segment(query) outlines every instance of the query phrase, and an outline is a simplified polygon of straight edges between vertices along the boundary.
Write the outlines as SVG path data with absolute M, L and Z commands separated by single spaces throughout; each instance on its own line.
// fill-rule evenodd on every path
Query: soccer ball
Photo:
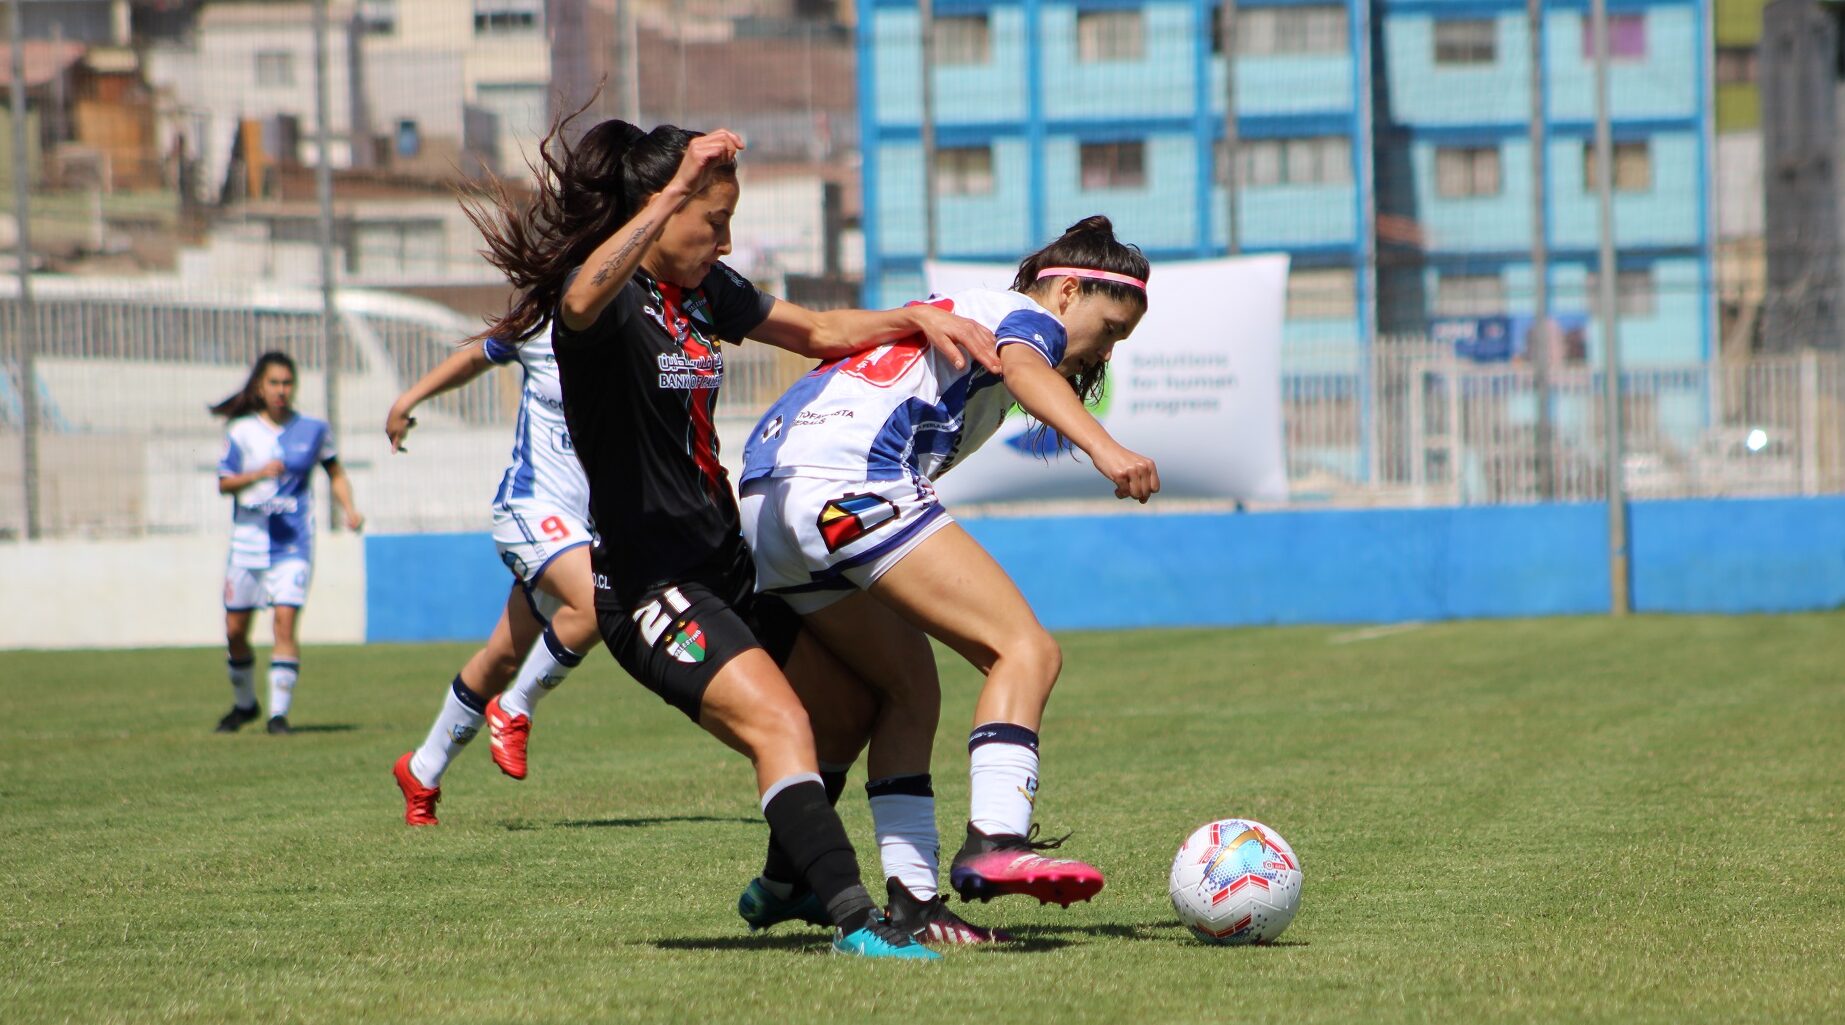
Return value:
M 1285 930 L 1298 911 L 1303 878 L 1298 858 L 1283 838 L 1262 823 L 1244 819 L 1225 819 L 1206 824 L 1193 832 L 1176 854 L 1170 873 L 1170 898 L 1179 919 L 1200 941 L 1212 944 L 1240 945 L 1272 942 Z

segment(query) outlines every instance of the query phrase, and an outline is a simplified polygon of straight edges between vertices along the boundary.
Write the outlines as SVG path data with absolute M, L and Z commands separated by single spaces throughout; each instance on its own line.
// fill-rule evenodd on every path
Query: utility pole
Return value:
M 320 329 L 325 373 L 328 428 L 336 444 L 340 433 L 339 375 L 343 361 L 343 333 L 338 330 L 334 250 L 335 244 L 331 155 L 328 0 L 313 0 L 313 19 L 315 73 L 317 162 L 316 179 L 318 206 L 321 294 Z M 329 530 L 338 531 L 342 525 L 335 500 L 328 488 Z
M 17 226 L 15 255 L 19 294 L 16 307 L 18 332 L 21 408 L 22 477 L 26 535 L 29 540 L 39 539 L 42 533 L 39 503 L 39 410 L 36 366 L 37 344 L 37 322 L 31 282 L 31 252 L 29 220 L 31 166 L 29 162 L 24 57 L 23 0 L 13 0 L 9 5 L 9 26 L 11 71 L 10 94 L 14 189 L 14 214 Z
M 1594 139 L 1600 234 L 1598 287 L 1603 355 L 1603 399 L 1605 426 L 1605 478 L 1612 616 L 1625 616 L 1631 609 L 1623 464 L 1622 417 L 1614 229 L 1612 136 L 1609 107 L 1608 61 L 1609 45 L 1606 0 L 1592 0 L 1591 11 L 1595 66 L 1595 120 Z
M 1531 255 L 1534 286 L 1533 320 L 1527 335 L 1527 354 L 1532 363 L 1537 405 L 1535 469 L 1539 498 L 1548 501 L 1555 497 L 1554 444 L 1550 379 L 1553 353 L 1553 333 L 1551 329 L 1548 272 L 1547 99 L 1545 89 L 1544 0 L 1527 0 L 1530 71 L 1529 77 L 1531 173 L 1534 184 L 1532 208 L 1533 233 Z
M 1227 253 L 1232 256 L 1239 255 L 1241 251 L 1240 210 L 1240 139 L 1237 115 L 1236 85 L 1235 23 L 1237 15 L 1237 0 L 1223 0 L 1218 29 L 1218 42 L 1225 69 L 1223 138 L 1224 180 L 1226 207 Z

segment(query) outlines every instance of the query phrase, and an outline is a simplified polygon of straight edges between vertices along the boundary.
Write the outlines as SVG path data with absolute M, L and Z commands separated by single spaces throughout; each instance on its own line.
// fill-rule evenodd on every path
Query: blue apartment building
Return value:
M 936 0 L 935 54 L 937 253 L 943 259 L 1016 260 L 1085 215 L 1104 212 L 1155 261 L 1222 255 L 1228 241 L 1222 152 L 1225 62 L 1217 51 L 1216 5 L 1208 0 Z M 1361 3 L 1244 0 L 1236 88 L 1244 183 L 1239 207 L 1242 248 L 1248 252 L 1286 250 L 1295 259 L 1288 338 L 1355 348 L 1369 330 L 1374 302 L 1366 295 L 1369 190 L 1368 7 Z M 888 305 L 922 294 L 924 245 L 920 21 L 914 0 L 874 0 L 859 12 L 867 303 Z
M 1529 32 L 1524 0 L 1380 0 L 1376 55 L 1381 74 L 1376 154 L 1379 216 L 1385 222 L 1413 226 L 1414 242 L 1384 240 L 1379 251 L 1380 319 L 1385 329 L 1414 329 L 1432 317 L 1531 313 L 1536 289 L 1529 249 L 1534 235 Z M 1610 0 L 1610 85 L 1620 329 L 1623 365 L 1665 367 L 1702 364 L 1714 346 L 1712 245 L 1707 0 Z M 1560 316 L 1592 316 L 1599 226 L 1593 174 L 1593 50 L 1587 0 L 1548 0 L 1542 41 L 1543 105 L 1548 133 L 1544 165 L 1551 310 Z M 1586 356 L 1599 362 L 1599 330 L 1590 319 Z
M 1528 44 L 1523 0 L 1245 0 L 1238 4 L 1236 71 L 1242 249 L 1287 252 L 1293 257 L 1284 365 L 1299 371 L 1356 354 L 1382 331 L 1424 332 L 1433 318 L 1529 313 L 1533 303 Z M 937 247 L 940 258 L 1015 260 L 1087 213 L 1105 212 L 1156 261 L 1223 254 L 1228 243 L 1221 148 L 1225 87 L 1213 0 L 936 0 Z M 1619 304 L 1624 362 L 1633 367 L 1702 364 L 1712 349 L 1708 0 L 1610 0 Z M 915 0 L 872 0 L 859 12 L 867 303 L 894 304 L 923 293 L 924 230 L 919 18 Z M 1593 97 L 1586 0 L 1548 0 L 1544 40 L 1547 220 L 1553 313 L 1588 315 L 1598 227 L 1591 158 Z M 1597 332 L 1590 326 L 1587 358 L 1596 359 Z

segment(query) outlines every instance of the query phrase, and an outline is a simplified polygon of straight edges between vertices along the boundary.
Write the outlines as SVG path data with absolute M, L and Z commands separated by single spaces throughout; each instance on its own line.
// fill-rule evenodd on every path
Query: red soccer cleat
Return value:
M 501 706 L 499 694 L 486 704 L 485 716 L 489 729 L 491 755 L 496 765 L 507 775 L 517 780 L 523 780 L 527 774 L 527 746 L 531 725 L 529 715 L 506 716 Z
M 394 763 L 393 774 L 405 800 L 405 823 L 412 826 L 437 825 L 438 820 L 435 814 L 435 807 L 441 796 L 440 787 L 426 787 L 416 777 L 410 767 L 413 752 L 407 752 Z
M 988 901 L 996 897 L 1018 894 L 1034 897 L 1042 903 L 1056 903 L 1066 908 L 1073 902 L 1091 900 L 1104 886 L 1104 877 L 1095 867 L 1076 860 L 1047 858 L 1036 852 L 1061 846 L 1063 840 L 1037 841 L 1035 824 L 1026 836 L 984 834 L 969 825 L 967 841 L 952 863 L 950 881 L 964 901 Z

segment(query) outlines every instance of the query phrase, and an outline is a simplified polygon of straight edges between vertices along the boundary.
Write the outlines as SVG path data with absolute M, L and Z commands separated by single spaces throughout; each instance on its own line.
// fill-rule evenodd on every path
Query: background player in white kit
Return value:
M 235 694 L 234 707 L 217 723 L 218 732 L 233 732 L 261 715 L 254 691 L 254 654 L 248 641 L 253 612 L 264 607 L 274 608 L 274 645 L 269 672 L 270 734 L 291 733 L 287 718 L 299 672 L 297 625 L 312 575 L 314 522 L 311 477 L 316 465 L 324 468 L 349 530 L 363 526 L 346 473 L 338 460 L 328 423 L 297 414 L 291 406 L 297 377 L 294 361 L 281 352 L 268 352 L 258 358 L 242 390 L 210 408 L 213 414 L 227 418 L 226 445 L 218 467 L 218 492 L 233 496 L 233 530 L 224 588 L 229 677 Z
M 1043 857 L 1031 821 L 1038 789 L 1038 727 L 1061 666 L 1061 652 L 1002 568 L 945 513 L 930 482 L 994 434 L 1013 401 L 1088 457 L 1120 496 L 1143 502 L 1160 487 L 1154 462 L 1119 445 L 1083 406 L 1099 395 L 1112 347 L 1130 334 L 1145 312 L 1148 263 L 1139 250 L 1116 240 L 1107 217 L 1090 217 L 1023 262 L 1011 291 L 973 290 L 933 302 L 994 329 L 1005 377 L 977 368 L 957 370 L 912 341 L 896 342 L 814 370 L 767 412 L 748 443 L 741 480 L 743 527 L 756 562 L 759 587 L 786 600 L 825 643 L 862 678 L 882 685 L 932 657 L 923 630 L 959 652 L 987 675 L 969 738 L 971 806 L 966 841 L 953 864 L 950 880 L 965 900 L 1019 893 L 1065 904 L 1092 896 L 1104 885 L 1101 873 L 1083 862 Z M 871 739 L 868 793 L 887 875 L 893 923 L 928 923 L 928 940 L 978 943 L 992 937 L 983 930 L 918 910 L 936 901 L 938 845 L 928 761 L 939 705 L 939 688 L 885 690 Z M 755 927 L 798 915 L 762 915 L 769 872 L 746 891 L 739 910 Z M 833 699 L 804 690 L 809 706 Z
M 412 413 L 422 401 L 470 382 L 494 366 L 518 362 L 524 376 L 512 455 L 493 502 L 493 537 L 501 559 L 515 577 L 504 610 L 489 638 L 449 684 L 443 703 L 422 746 L 399 757 L 392 770 L 405 799 L 405 818 L 408 825 L 435 825 L 441 780 L 453 758 L 487 722 L 493 759 L 509 777 L 524 779 L 532 709 L 541 697 L 560 684 L 598 640 L 588 547 L 594 536 L 589 522 L 587 478 L 569 441 L 551 336 L 547 332 L 516 346 L 491 339 L 465 345 L 398 397 L 387 417 L 386 430 L 394 451 L 405 451 L 402 443 L 415 422 Z

